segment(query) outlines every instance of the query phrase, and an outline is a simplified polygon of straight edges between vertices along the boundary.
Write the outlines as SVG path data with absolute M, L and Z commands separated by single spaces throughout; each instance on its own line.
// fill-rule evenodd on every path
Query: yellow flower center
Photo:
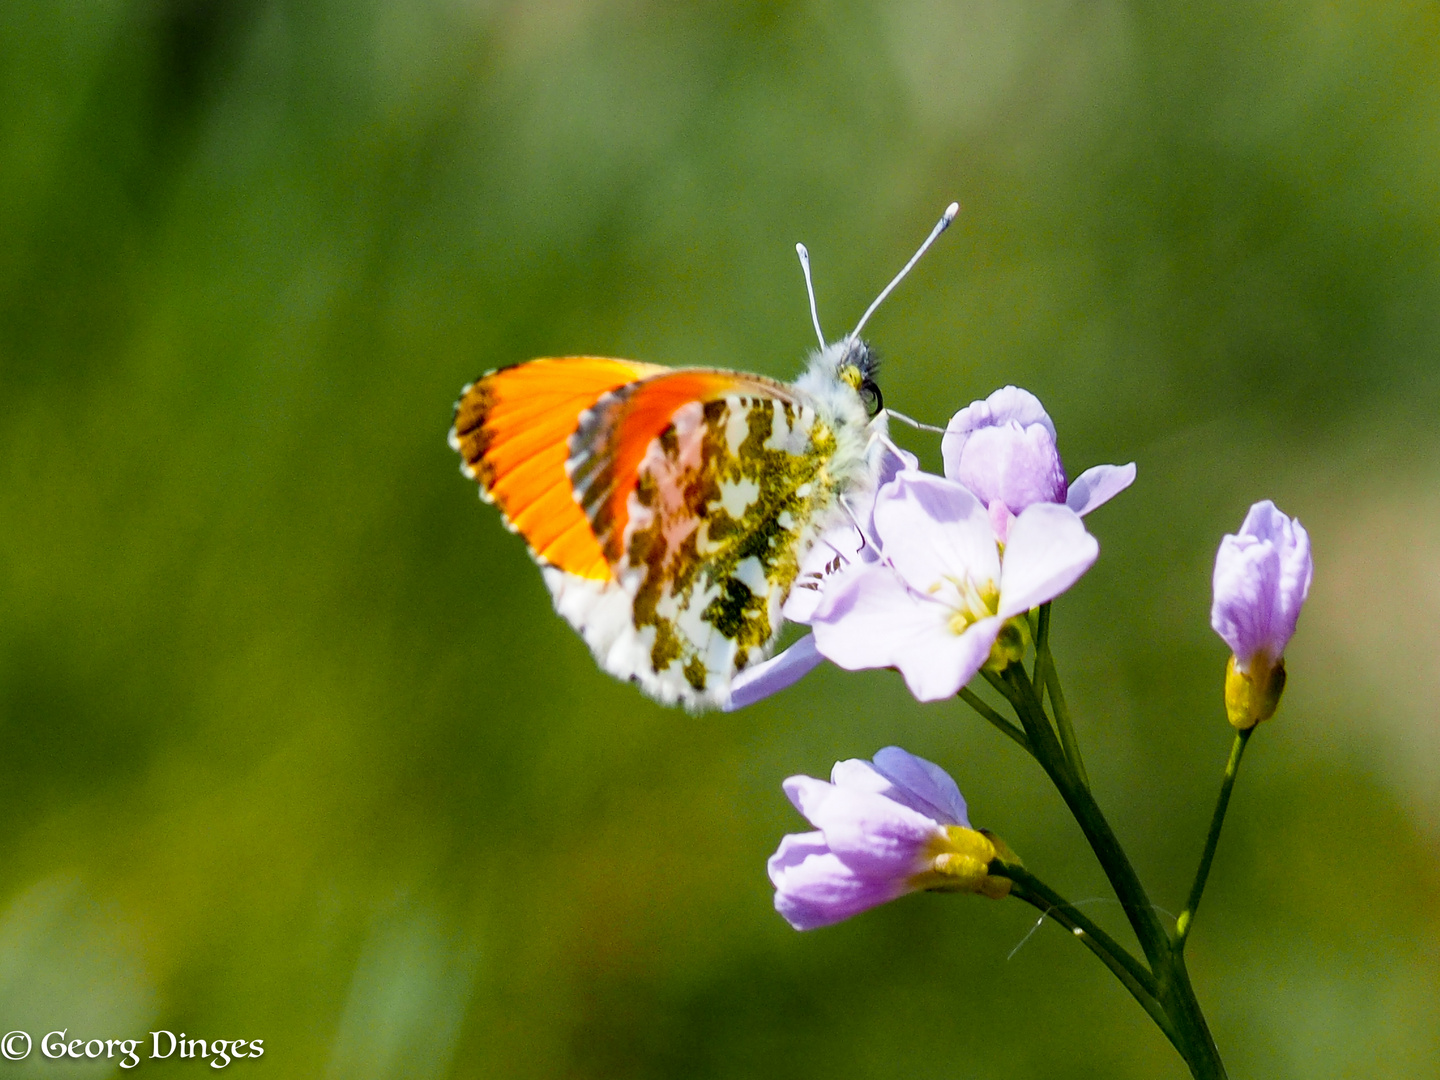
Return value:
M 928 592 L 941 600 L 952 610 L 947 624 L 950 631 L 957 636 L 962 635 L 973 624 L 998 612 L 1000 593 L 995 581 L 987 581 L 978 585 L 969 578 L 960 579 L 948 575 L 928 588 Z
M 947 575 L 926 591 L 947 605 L 951 611 L 946 626 L 953 635 L 961 636 L 975 623 L 998 614 L 1000 595 L 998 586 L 993 580 L 977 584 L 969 578 L 962 579 Z M 1024 616 L 1017 616 L 1008 620 L 1001 629 L 986 662 L 986 667 L 999 671 L 1024 657 L 1030 643 L 1030 628 Z

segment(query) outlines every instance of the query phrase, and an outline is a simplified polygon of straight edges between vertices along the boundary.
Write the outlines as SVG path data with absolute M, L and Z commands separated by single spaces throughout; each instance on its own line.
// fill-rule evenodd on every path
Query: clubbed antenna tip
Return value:
M 945 210 L 940 219 L 916 252 L 872 303 L 848 337 L 853 338 L 857 337 L 868 319 L 889 294 L 904 278 L 924 253 L 939 236 L 954 220 L 960 210 L 959 202 L 952 202 Z

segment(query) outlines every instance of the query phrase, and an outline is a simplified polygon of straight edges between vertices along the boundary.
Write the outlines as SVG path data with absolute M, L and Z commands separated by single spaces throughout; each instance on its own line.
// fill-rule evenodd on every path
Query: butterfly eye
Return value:
M 859 393 L 868 413 L 872 417 L 876 416 L 883 408 L 883 396 L 877 383 L 867 378 L 863 380 L 859 388 Z

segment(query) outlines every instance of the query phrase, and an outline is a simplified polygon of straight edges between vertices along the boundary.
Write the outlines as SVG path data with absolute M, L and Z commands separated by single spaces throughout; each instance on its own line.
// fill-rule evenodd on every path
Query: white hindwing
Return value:
M 885 417 L 870 422 L 857 392 L 837 378 L 829 350 L 816 356 L 805 376 L 783 391 L 788 400 L 752 392 L 684 404 L 672 414 L 670 425 L 646 447 L 635 485 L 626 498 L 622 540 L 608 582 L 578 577 L 550 565 L 542 568 L 557 610 L 582 636 L 605 671 L 638 684 L 651 698 L 699 709 L 725 703 L 734 673 L 769 656 L 781 628 L 781 608 L 806 552 L 822 532 L 845 516 L 841 498 L 874 485 Z M 604 485 L 615 448 L 584 439 L 591 430 L 604 430 L 610 439 L 623 439 L 625 431 L 594 423 L 590 413 L 618 406 L 642 381 L 606 395 L 582 419 L 568 464 L 577 497 L 602 542 L 617 524 L 606 517 L 607 499 L 586 498 L 595 485 Z

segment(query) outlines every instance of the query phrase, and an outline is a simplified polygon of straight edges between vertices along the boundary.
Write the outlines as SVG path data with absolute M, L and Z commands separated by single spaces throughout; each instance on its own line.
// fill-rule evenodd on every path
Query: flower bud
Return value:
M 855 760 L 836 763 L 830 783 L 802 775 L 787 779 L 783 787 L 794 805 L 818 828 L 816 832 L 787 835 L 768 864 L 778 910 L 796 930 L 832 924 L 905 894 L 921 890 L 975 893 L 997 899 L 1009 895 L 1010 880 L 988 874 L 991 861 L 1019 862 L 1000 839 L 969 825 L 965 803 L 952 778 L 936 765 L 891 746 L 879 752 L 872 763 Z
M 1065 471 L 1056 448 L 1054 425 L 1036 397 L 1027 391 L 1009 385 L 991 395 L 989 399 L 973 403 L 952 417 L 942 443 L 946 475 L 971 490 L 987 507 L 997 502 L 1015 516 L 1036 502 L 1065 502 L 1067 488 Z
M 1036 396 L 1015 386 L 1007 386 L 955 413 L 941 442 L 945 476 L 970 490 L 987 509 L 997 537 L 1004 544 L 1011 524 L 1027 507 L 1040 503 L 1061 503 L 1083 517 L 1133 483 L 1135 474 L 1134 464 L 1093 466 L 1070 483 L 1057 449 L 1055 426 Z
M 1276 710 L 1286 682 L 1286 673 L 1283 658 L 1272 666 L 1252 663 L 1250 674 L 1237 670 L 1236 657 L 1232 655 L 1227 664 L 1225 684 L 1225 703 L 1229 722 L 1239 730 L 1246 730 L 1271 717 Z
M 995 672 L 1002 672 L 1013 663 L 1017 663 L 1023 660 L 1032 641 L 1029 622 L 1022 614 L 1007 620 L 997 636 L 984 667 Z
M 1225 685 L 1226 710 L 1231 724 L 1246 730 L 1274 714 L 1285 684 L 1284 651 L 1292 637 L 1314 573 L 1308 534 L 1301 524 L 1279 511 L 1268 499 L 1252 506 L 1238 534 L 1225 536 L 1217 554 L 1213 582 L 1212 627 L 1232 649 Z

